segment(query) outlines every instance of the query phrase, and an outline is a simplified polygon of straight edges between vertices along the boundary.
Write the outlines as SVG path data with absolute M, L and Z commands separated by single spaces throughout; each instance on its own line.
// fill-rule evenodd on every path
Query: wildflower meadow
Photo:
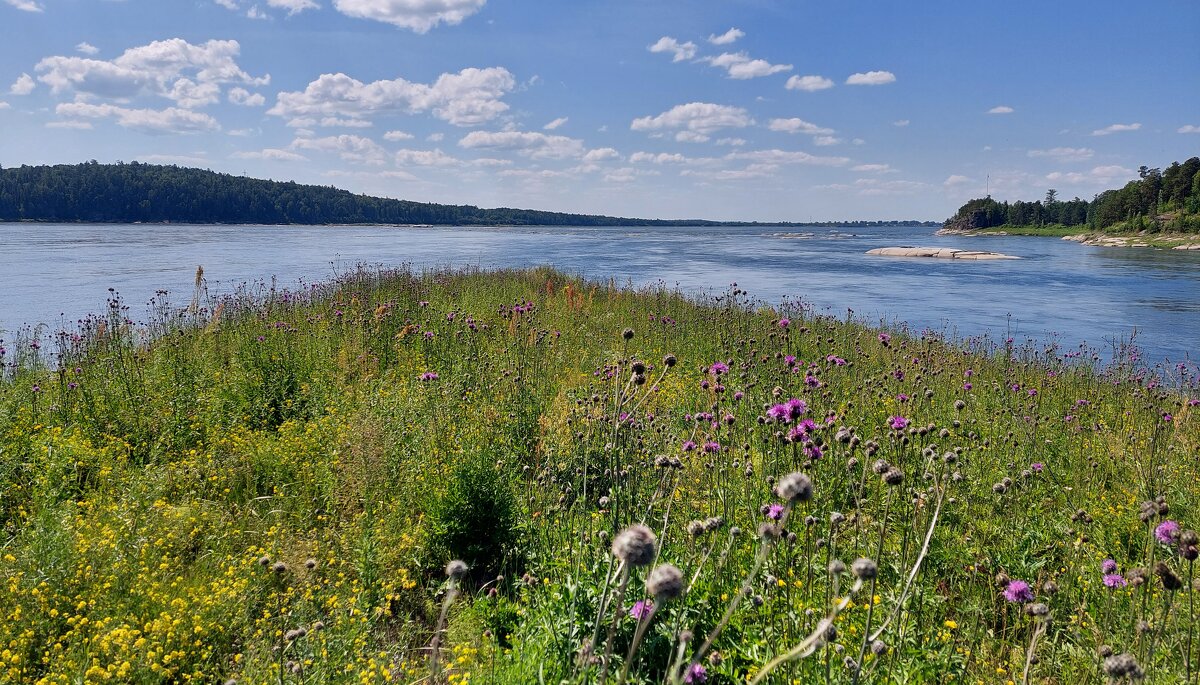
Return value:
M 764 304 L 735 285 L 707 296 L 589 281 L 546 269 L 499 272 L 360 268 L 304 290 L 249 287 L 233 295 L 209 296 L 199 273 L 195 294 L 158 294 L 144 323 L 114 293 L 106 312 L 58 331 L 26 330 L 0 344 L 0 681 L 15 683 L 613 683 L 1180 683 L 1199 679 L 1195 562 L 1200 551 L 1200 399 L 1194 365 L 1148 366 L 1125 344 L 1106 349 L 951 336 L 818 313 L 798 301 Z

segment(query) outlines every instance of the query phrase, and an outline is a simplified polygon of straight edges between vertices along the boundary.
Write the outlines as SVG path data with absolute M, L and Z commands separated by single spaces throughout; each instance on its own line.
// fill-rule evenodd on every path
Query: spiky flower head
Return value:
M 465 576 L 468 570 L 468 566 L 463 560 L 452 560 L 447 565 L 445 569 L 446 575 L 451 579 L 458 580 Z
M 851 571 L 853 575 L 861 580 L 869 580 L 873 579 L 877 576 L 878 570 L 877 564 L 873 560 L 866 558 L 858 558 L 851 564 Z
M 677 597 L 683 592 L 683 579 L 681 571 L 675 566 L 671 564 L 663 564 L 652 569 L 647 578 L 646 583 L 647 592 L 659 601 L 669 600 Z
M 1113 679 L 1118 679 L 1123 677 L 1127 677 L 1131 680 L 1141 680 L 1144 676 L 1144 672 L 1132 654 L 1128 653 L 1124 653 L 1106 657 L 1103 663 L 1103 669 L 1106 675 Z
M 656 537 L 651 529 L 642 524 L 636 524 L 621 531 L 614 539 L 612 545 L 612 553 L 620 560 L 631 566 L 645 566 L 652 562 L 656 553 Z

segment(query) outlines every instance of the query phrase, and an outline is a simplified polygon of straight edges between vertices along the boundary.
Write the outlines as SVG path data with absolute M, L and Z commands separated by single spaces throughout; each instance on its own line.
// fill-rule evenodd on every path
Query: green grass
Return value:
M 851 683 L 862 651 L 860 682 L 1101 683 L 1105 650 L 1131 654 L 1152 683 L 1178 683 L 1196 668 L 1192 563 L 1182 556 L 1187 541 L 1161 544 L 1152 533 L 1166 519 L 1195 528 L 1200 492 L 1194 466 L 1200 447 L 1194 368 L 1145 370 L 1123 346 L 1110 367 L 1096 368 L 1090 350 L 1060 350 L 1029 343 L 960 342 L 760 305 L 736 289 L 701 301 L 661 288 L 629 290 L 537 270 L 517 272 L 356 272 L 304 293 L 265 292 L 161 306 L 145 330 L 127 325 L 121 305 L 86 324 L 80 335 L 39 341 L 57 365 L 38 362 L 28 337 L 7 342 L 0 402 L 0 679 L 9 682 L 476 683 L 601 682 L 678 683 L 691 664 L 704 667 L 708 683 L 744 683 L 778 664 L 762 681 Z M 613 537 L 634 524 L 648 525 L 657 541 L 650 566 L 625 565 L 610 552 Z M 629 615 L 652 568 L 670 564 L 682 571 L 681 594 L 663 593 L 642 621 Z M 813 497 L 783 502 L 772 486 L 794 471 L 811 477 Z M 1134 581 L 1117 590 L 1104 587 L 1100 563 L 1109 557 Z M 862 557 L 878 564 L 875 579 L 828 571 Z M 803 415 L 785 421 L 767 418 L 792 397 L 807 404 Z M 1030 583 L 1033 601 L 1007 601 L 1009 579 Z M 443 569 L 453 557 L 470 562 L 465 577 L 447 578 Z M 1027 613 L 1040 602 L 1047 619 Z

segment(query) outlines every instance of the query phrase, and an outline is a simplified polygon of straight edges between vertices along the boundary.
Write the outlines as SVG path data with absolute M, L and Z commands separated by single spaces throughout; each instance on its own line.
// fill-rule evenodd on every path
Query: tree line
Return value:
M 1119 189 L 1106 190 L 1089 201 L 1076 197 L 1068 201 L 1059 200 L 1055 189 L 1048 190 L 1044 199 L 1036 201 L 999 202 L 989 197 L 969 200 L 945 223 L 946 227 L 966 230 L 1009 226 L 1016 227 L 1057 225 L 1086 227 L 1093 230 L 1126 231 L 1169 231 L 1200 232 L 1200 157 L 1193 157 L 1183 162 L 1174 162 L 1164 170 L 1143 166 L 1139 168 L 1139 177 Z
M 643 219 L 507 208 L 483 209 L 475 206 L 426 203 L 359 195 L 338 188 L 250 178 L 186 167 L 131 163 L 101 164 L 93 161 L 79 165 L 0 167 L 0 221 L 86 222 L 99 223 L 331 224 L 528 225 L 613 226 L 750 226 L 755 225 L 788 226 L 810 225 L 791 222 L 722 222 L 691 219 L 669 220 Z M 862 226 L 899 225 L 907 222 L 826 222 L 822 225 Z

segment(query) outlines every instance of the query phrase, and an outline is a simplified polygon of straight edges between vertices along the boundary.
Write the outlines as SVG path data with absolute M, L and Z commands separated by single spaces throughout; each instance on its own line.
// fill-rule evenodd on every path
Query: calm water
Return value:
M 843 316 L 848 308 L 872 320 L 900 321 L 962 337 L 987 333 L 995 337 L 1053 339 L 1070 348 L 1082 342 L 1103 348 L 1134 333 L 1148 360 L 1200 358 L 1200 253 L 1088 247 L 1049 238 L 994 237 L 990 238 L 935 237 L 929 228 L 453 228 L 62 225 L 0 224 L 0 337 L 9 338 L 19 326 L 43 323 L 53 328 L 102 309 L 111 286 L 132 305 L 135 318 L 145 315 L 145 302 L 159 289 L 170 291 L 176 304 L 189 301 L 196 267 L 203 264 L 211 292 L 229 291 L 243 283 L 277 277 L 281 287 L 322 280 L 357 264 L 510 267 L 550 264 L 572 274 L 639 285 L 658 281 L 690 291 L 721 290 L 735 281 L 757 298 L 776 303 L 785 296 L 802 300 L 823 311 Z M 1023 257 L 1014 261 L 981 262 L 873 257 L 863 253 L 876 246 L 937 245 L 991 250 Z

